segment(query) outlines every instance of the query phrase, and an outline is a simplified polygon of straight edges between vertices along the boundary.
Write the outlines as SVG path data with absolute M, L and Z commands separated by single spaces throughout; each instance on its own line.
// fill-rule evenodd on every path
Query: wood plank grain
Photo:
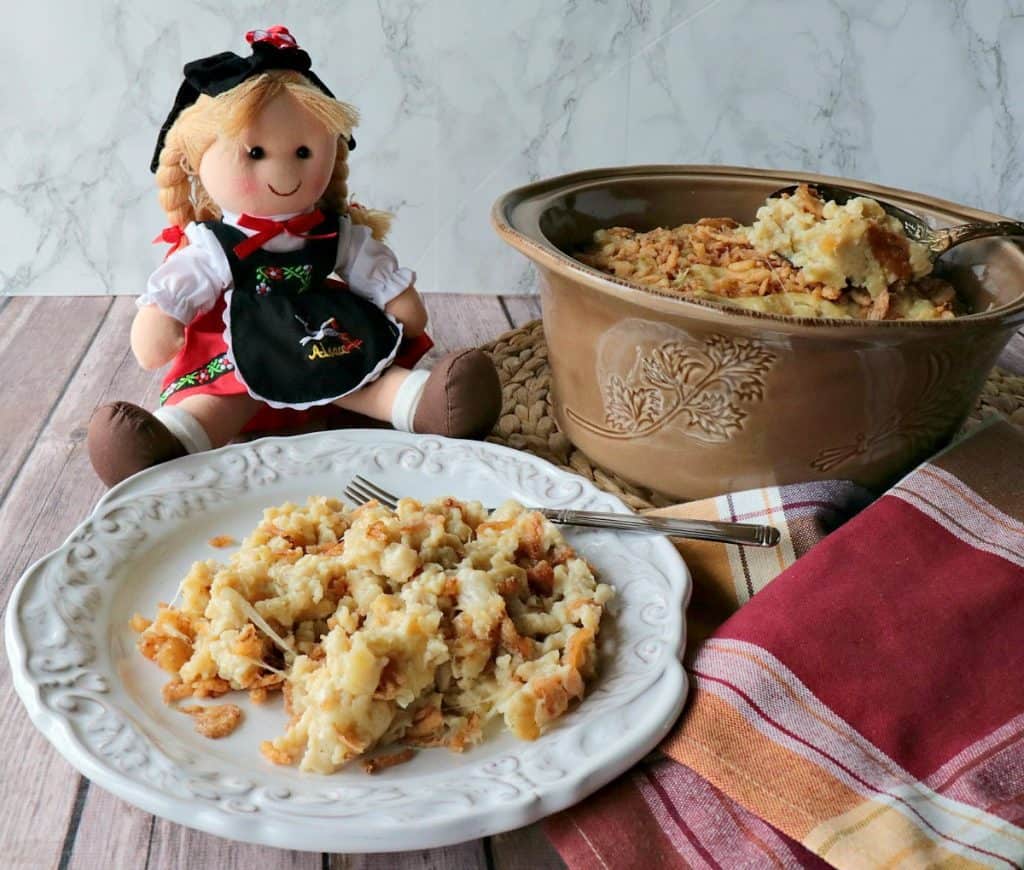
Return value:
M 0 606 L 5 604 L 13 581 L 30 562 L 58 544 L 87 514 L 104 489 L 90 466 L 85 445 L 86 426 L 93 411 L 98 405 L 116 398 L 154 406 L 158 392 L 159 376 L 139 368 L 128 346 L 128 333 L 135 309 L 132 299 L 120 296 L 113 303 L 108 314 L 76 371 L 73 384 L 65 393 L 42 428 L 7 498 L 0 507 L 0 539 L 6 542 L 7 565 L 0 567 Z M 53 298 L 44 300 L 49 305 L 66 300 Z
M 511 325 L 517 327 L 541 317 L 541 307 L 539 295 L 520 295 L 516 296 L 505 296 L 499 297 Z
M 566 866 L 538 823 L 489 838 L 493 870 L 559 870 Z
M 328 865 L 331 870 L 393 870 L 397 868 L 404 870 L 486 870 L 487 865 L 483 839 L 457 845 L 415 852 L 387 853 L 368 855 L 350 855 L 336 854 L 330 855 Z
M 431 294 L 423 297 L 431 319 L 427 328 L 436 345 L 425 360 L 428 365 L 447 352 L 461 348 L 476 346 L 491 340 L 508 329 L 508 321 L 497 296 L 470 296 L 454 294 Z
M 3 373 L 4 412 L 0 417 L 0 502 L 4 498 L 53 407 L 67 386 L 111 305 L 112 299 L 73 297 L 43 300 L 33 297 L 11 298 L 0 312 L 0 369 Z
M 122 870 L 145 870 L 149 856 L 151 837 L 155 819 L 148 813 L 122 801 L 93 784 L 89 784 L 77 826 L 68 842 L 68 856 L 66 866 L 69 870 L 94 870 L 98 868 L 118 868 Z
M 156 819 L 153 828 L 147 870 L 173 870 L 203 868 L 214 870 L 320 870 L 324 862 L 320 853 L 283 850 L 247 844 L 201 833 L 162 819 Z
M 22 758 L 0 761 L 0 779 L 4 793 L 0 800 L 0 846 L 4 868 L 51 868 L 60 866 L 64 847 L 65 833 L 74 811 L 78 776 L 31 726 L 20 707 L 11 716 L 10 707 L 14 702 L 10 688 L 9 674 L 6 665 L 0 669 L 0 696 L 6 701 L 2 725 L 5 729 L 5 751 L 17 752 Z M 21 779 L 14 779 L 12 775 L 15 770 Z
M 49 415 L 0 509 L 0 540 L 4 540 L 5 558 L 0 567 L 0 607 L 5 606 L 15 579 L 33 561 L 58 545 L 85 516 L 104 489 L 89 465 L 84 446 L 85 425 L 94 407 L 109 396 L 142 398 L 154 376 L 139 371 L 127 348 L 128 327 L 135 308 L 130 298 L 113 302 L 101 300 L 111 308 L 80 364 L 72 384 Z M 5 798 L 0 836 L 0 853 L 15 866 L 66 866 L 73 853 L 78 819 L 85 814 L 89 788 L 79 789 L 80 777 L 33 728 L 20 704 L 15 699 L 7 663 L 0 667 L 0 731 L 5 737 L 5 750 L 0 759 L 0 782 L 4 783 Z M 46 299 L 37 310 L 50 323 L 68 300 Z M 116 817 L 106 822 L 116 826 Z M 18 783 L 16 792 L 9 786 Z

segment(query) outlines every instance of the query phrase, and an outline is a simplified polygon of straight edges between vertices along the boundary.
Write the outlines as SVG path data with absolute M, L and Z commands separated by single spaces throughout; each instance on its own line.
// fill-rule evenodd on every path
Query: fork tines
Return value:
M 358 504 L 373 500 L 377 501 L 387 508 L 392 510 L 396 508 L 398 500 L 396 496 L 377 486 L 360 475 L 356 475 L 345 488 L 344 493 L 350 499 Z

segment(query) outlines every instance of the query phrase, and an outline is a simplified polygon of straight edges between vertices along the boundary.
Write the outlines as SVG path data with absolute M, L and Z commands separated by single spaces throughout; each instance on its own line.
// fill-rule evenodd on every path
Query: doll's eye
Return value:
M 251 159 L 256 160 L 262 159 L 265 155 L 265 150 L 260 146 L 252 146 L 248 151 L 248 155 Z
M 295 153 L 298 158 L 303 160 L 307 159 L 312 156 L 311 150 L 307 146 L 303 145 L 297 148 Z

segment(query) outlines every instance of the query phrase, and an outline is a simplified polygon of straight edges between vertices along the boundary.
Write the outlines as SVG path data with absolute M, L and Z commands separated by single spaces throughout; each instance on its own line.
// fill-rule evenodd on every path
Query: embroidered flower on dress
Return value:
M 220 354 L 198 369 L 180 376 L 168 385 L 160 394 L 159 402 L 162 406 L 171 395 L 181 390 L 213 381 L 225 374 L 234 370 L 233 364 L 227 359 L 226 354 Z
M 308 264 L 292 267 L 284 267 L 283 272 L 284 276 L 288 279 L 298 280 L 299 284 L 298 293 L 303 292 L 309 288 L 312 277 L 312 266 Z

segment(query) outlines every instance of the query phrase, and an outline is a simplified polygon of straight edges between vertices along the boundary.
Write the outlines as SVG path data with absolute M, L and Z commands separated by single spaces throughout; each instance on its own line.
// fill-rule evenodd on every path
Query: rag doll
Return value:
M 410 369 L 432 344 L 425 334 L 426 314 L 409 269 L 400 267 L 393 252 L 381 242 L 391 216 L 350 203 L 346 183 L 356 109 L 335 99 L 285 27 L 247 33 L 253 52 L 245 59 L 228 51 L 186 64 L 183 83 L 159 136 L 151 167 L 171 226 L 160 235 L 173 249 L 149 280 L 131 329 L 131 346 L 138 361 L 147 371 L 171 363 L 155 413 L 123 401 L 99 407 L 89 424 L 88 445 L 93 467 L 108 486 L 142 469 L 176 457 L 224 445 L 246 428 L 267 430 L 287 414 L 332 405 L 392 424 L 398 430 L 458 437 L 481 437 L 489 431 L 501 408 L 497 374 L 488 357 L 475 349 L 447 355 L 429 371 Z

